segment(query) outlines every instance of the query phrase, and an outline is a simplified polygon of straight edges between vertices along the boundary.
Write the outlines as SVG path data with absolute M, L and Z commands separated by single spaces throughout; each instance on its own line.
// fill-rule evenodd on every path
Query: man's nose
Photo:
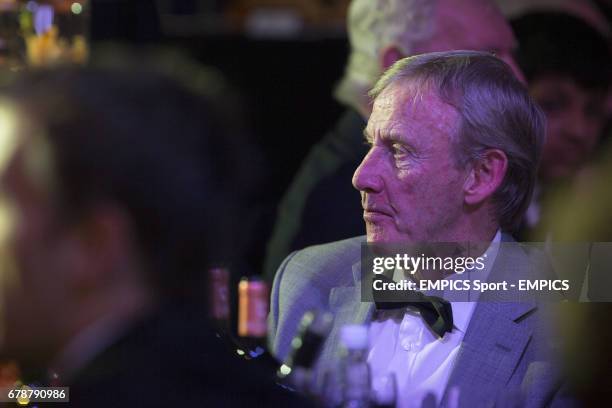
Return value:
M 356 170 L 352 180 L 353 185 L 357 190 L 368 193 L 373 193 L 381 191 L 382 187 L 382 181 L 380 174 L 378 153 L 376 148 L 372 148 L 364 158 Z

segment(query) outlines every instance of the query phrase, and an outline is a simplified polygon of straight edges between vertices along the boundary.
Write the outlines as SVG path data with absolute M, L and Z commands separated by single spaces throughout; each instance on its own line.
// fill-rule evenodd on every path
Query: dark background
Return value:
M 248 24 L 243 15 L 236 18 L 229 1 L 169 0 L 92 0 L 92 15 L 90 31 L 92 47 L 110 41 L 139 46 L 162 45 L 178 49 L 199 62 L 218 69 L 241 94 L 254 154 L 259 156 L 244 164 L 243 171 L 259 173 L 259 181 L 251 187 L 256 191 L 247 204 L 244 225 L 254 225 L 254 233 L 247 245 L 244 263 L 240 263 L 238 275 L 259 274 L 265 251 L 265 245 L 273 227 L 278 203 L 301 162 L 310 149 L 332 125 L 343 109 L 332 98 L 333 87 L 342 75 L 348 49 L 343 18 L 328 19 L 321 24 L 306 21 L 298 29 L 264 34 L 245 28 Z M 333 0 L 325 0 L 323 7 L 338 6 Z

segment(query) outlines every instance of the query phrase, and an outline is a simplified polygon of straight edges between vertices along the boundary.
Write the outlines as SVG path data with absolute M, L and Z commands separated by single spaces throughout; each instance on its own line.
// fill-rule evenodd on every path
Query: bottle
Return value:
M 208 271 L 208 309 L 209 319 L 218 339 L 230 353 L 242 358 L 247 354 L 246 348 L 237 339 L 232 331 L 231 306 L 231 297 L 230 286 L 231 276 L 228 268 L 221 266 L 213 266 Z
M 267 325 L 267 316 L 268 302 L 267 287 L 264 282 L 256 278 L 252 279 L 243 278 L 239 284 L 239 304 L 238 337 L 232 329 L 232 310 L 231 305 L 232 293 L 230 289 L 231 275 L 228 268 L 218 266 L 208 269 L 208 275 L 209 317 L 212 323 L 216 336 L 230 352 L 243 360 L 257 360 L 274 374 L 280 365 L 264 348 Z M 258 284 L 263 282 L 263 286 Z
M 323 345 L 331 329 L 333 320 L 333 315 L 327 312 L 307 311 L 303 316 L 298 327 L 297 333 L 291 343 L 291 350 L 277 372 L 278 378 L 289 387 L 299 391 L 308 395 L 314 395 L 314 390 L 312 379 L 312 371 Z
M 230 288 L 229 290 L 230 274 L 229 269 L 219 266 L 209 268 L 208 275 L 208 284 L 209 316 L 214 327 L 220 331 L 229 332 L 231 328 Z
M 247 359 L 257 360 L 260 364 L 270 370 L 274 376 L 280 365 L 280 364 L 266 349 L 267 321 L 269 306 L 269 287 L 267 283 L 259 277 L 245 278 L 240 279 L 238 287 L 238 342 L 243 346 L 246 353 L 244 357 Z
M 347 325 L 341 328 L 341 341 L 345 349 L 345 354 L 341 364 L 341 372 L 342 402 L 341 406 L 344 408 L 368 408 L 371 406 L 370 399 L 370 370 L 367 362 L 368 342 L 368 330 L 366 325 Z
M 246 345 L 249 350 L 249 354 L 253 357 L 257 357 L 264 352 L 265 342 L 267 334 L 267 320 L 269 300 L 269 292 L 267 283 L 257 277 L 245 278 L 240 279 L 238 290 L 239 303 L 238 314 L 238 334 L 241 343 Z

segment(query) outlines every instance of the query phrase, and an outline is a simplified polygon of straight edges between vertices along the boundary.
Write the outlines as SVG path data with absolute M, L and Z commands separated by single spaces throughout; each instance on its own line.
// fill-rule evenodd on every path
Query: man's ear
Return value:
M 508 160 L 506 155 L 503 151 L 496 149 L 489 149 L 480 158 L 474 161 L 472 167 L 464 185 L 464 195 L 466 204 L 471 205 L 477 205 L 483 202 L 492 196 L 503 182 L 507 170 Z
M 381 51 L 380 58 L 380 62 L 379 60 L 381 70 L 385 71 L 398 60 L 403 59 L 404 55 L 400 49 L 395 45 L 391 45 L 385 48 Z

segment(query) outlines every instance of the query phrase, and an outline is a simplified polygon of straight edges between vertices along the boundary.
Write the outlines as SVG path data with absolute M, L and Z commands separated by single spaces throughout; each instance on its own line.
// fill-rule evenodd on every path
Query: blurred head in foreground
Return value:
M 382 73 L 396 61 L 404 57 L 420 53 L 460 49 L 492 52 L 511 66 L 513 71 L 519 78 L 523 78 L 512 54 L 516 44 L 511 28 L 493 2 L 489 0 L 395 0 L 388 1 L 368 0 L 353 0 L 348 9 L 347 26 L 351 49 L 344 76 L 336 91 L 339 100 L 363 112 L 369 104 L 368 92 Z
M 222 160 L 226 138 L 220 118 L 206 96 L 192 91 L 163 75 L 151 72 L 131 73 L 125 69 L 85 69 L 28 73 L 4 92 L 0 103 L 1 129 L 0 221 L 2 230 L 3 315 L 2 352 L 17 359 L 24 367 L 54 364 L 79 365 L 78 361 L 61 361 L 61 354 L 81 333 L 102 327 L 103 337 L 120 331 L 164 302 L 198 296 L 200 275 L 222 235 L 217 226 L 225 210 L 222 199 L 225 179 L 221 175 L 229 162 Z
M 547 139 L 544 147 L 539 178 L 544 182 L 556 181 L 575 175 L 591 157 L 601 136 L 607 117 L 605 102 L 612 77 L 612 60 L 609 43 L 603 35 L 585 21 L 572 15 L 555 12 L 531 12 L 511 21 L 519 42 L 517 59 L 527 78 L 531 94 L 544 110 L 547 118 Z

